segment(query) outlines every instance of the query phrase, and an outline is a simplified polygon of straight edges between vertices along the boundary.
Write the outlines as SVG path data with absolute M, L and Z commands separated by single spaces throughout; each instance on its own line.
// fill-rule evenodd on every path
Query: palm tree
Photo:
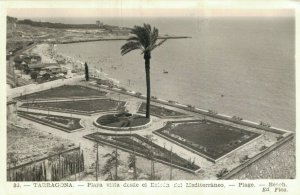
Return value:
M 150 118 L 150 65 L 151 53 L 154 49 L 162 44 L 167 40 L 165 39 L 157 43 L 158 37 L 158 29 L 154 27 L 153 30 L 149 24 L 145 24 L 142 26 L 136 26 L 132 29 L 131 34 L 133 34 L 121 48 L 121 54 L 124 55 L 134 50 L 141 50 L 143 55 L 144 55 L 145 64 L 146 80 L 147 91 L 146 114 L 146 118 Z

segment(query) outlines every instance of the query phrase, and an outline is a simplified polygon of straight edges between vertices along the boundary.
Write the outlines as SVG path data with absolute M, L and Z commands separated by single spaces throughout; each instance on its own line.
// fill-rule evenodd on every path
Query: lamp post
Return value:
M 98 177 L 99 163 L 98 147 L 98 142 L 96 142 L 96 148 L 97 146 L 96 151 L 96 181 L 98 181 Z
M 172 147 L 171 145 L 170 156 L 170 165 L 171 163 L 170 170 L 170 180 L 172 180 Z
M 133 166 L 134 170 L 134 180 L 136 180 L 136 159 L 135 150 L 133 137 L 131 133 L 131 127 L 130 129 L 130 135 L 132 142 L 132 149 L 133 153 L 131 154 L 133 154 L 134 162 L 134 168 Z

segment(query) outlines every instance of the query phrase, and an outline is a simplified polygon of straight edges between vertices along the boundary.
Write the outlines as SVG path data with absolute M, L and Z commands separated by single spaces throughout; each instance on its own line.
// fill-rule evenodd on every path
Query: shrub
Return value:
M 281 134 L 280 136 L 277 137 L 277 141 L 278 141 L 284 138 Z
M 249 159 L 248 155 L 245 155 L 240 158 L 240 163 L 243 163 Z
M 123 87 L 120 87 L 119 89 L 124 92 L 128 91 Z
M 30 69 L 25 69 L 24 72 L 25 74 L 29 74 L 31 72 Z
M 227 168 L 224 168 L 220 170 L 216 175 L 219 179 L 220 178 L 228 173 L 228 172 Z
M 168 100 L 168 103 L 173 104 L 177 103 L 176 102 L 172 100 Z
M 188 108 L 192 110 L 196 109 L 195 108 L 195 106 L 189 105 L 187 105 Z
M 239 121 L 243 120 L 244 119 L 238 116 L 232 116 L 232 119 Z
M 30 76 L 32 77 L 30 78 L 36 80 L 38 75 L 38 72 L 32 72 Z
M 212 115 L 217 115 L 218 114 L 217 111 L 212 110 L 208 110 L 208 113 Z
M 137 92 L 136 91 L 135 96 L 140 97 L 142 94 L 143 93 Z
M 268 148 L 268 147 L 264 145 L 262 146 L 261 146 L 259 150 L 262 151 Z
M 270 127 L 272 126 L 268 123 L 266 123 L 262 121 L 261 120 L 259 125 L 266 127 Z
M 67 125 L 69 129 L 73 129 L 75 126 L 74 121 L 72 120 L 70 120 Z
M 195 159 L 192 160 L 190 157 L 189 160 L 188 160 L 184 163 L 184 167 L 189 169 L 193 169 L 195 165 Z
M 50 74 L 49 73 L 45 73 L 42 78 L 45 82 L 46 81 L 49 79 L 50 79 Z

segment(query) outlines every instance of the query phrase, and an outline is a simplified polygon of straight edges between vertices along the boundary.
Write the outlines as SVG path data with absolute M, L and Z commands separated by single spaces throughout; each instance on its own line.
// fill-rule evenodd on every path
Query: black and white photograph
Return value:
M 98 3 L 96 7 L 72 7 L 70 2 L 70 7 L 8 7 L 5 14 L 6 36 L 5 40 L 6 62 L 6 97 L 6 158 L 1 159 L 6 166 L 6 182 L 37 182 L 34 186 L 49 182 L 65 182 L 72 185 L 76 182 L 84 182 L 85 186 L 98 184 L 85 182 L 153 181 L 150 187 L 170 187 L 164 181 L 185 181 L 185 187 L 199 187 L 197 181 L 238 180 L 242 181 L 269 180 L 295 180 L 296 173 L 296 10 L 291 8 L 204 8 L 185 9 L 147 8 L 111 8 Z M 250 183 L 238 183 L 235 187 L 249 187 Z M 122 1 L 122 7 L 127 3 Z

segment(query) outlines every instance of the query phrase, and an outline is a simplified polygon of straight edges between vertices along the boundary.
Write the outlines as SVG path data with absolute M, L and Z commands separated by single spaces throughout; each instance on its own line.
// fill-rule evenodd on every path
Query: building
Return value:
M 99 28 L 103 26 L 103 22 L 101 22 L 98 20 L 97 19 L 96 24 L 97 24 Z
M 17 69 L 21 69 L 24 70 L 28 69 L 28 64 L 36 64 L 41 62 L 41 56 L 40 56 L 37 54 L 21 54 L 14 59 L 15 66 Z

